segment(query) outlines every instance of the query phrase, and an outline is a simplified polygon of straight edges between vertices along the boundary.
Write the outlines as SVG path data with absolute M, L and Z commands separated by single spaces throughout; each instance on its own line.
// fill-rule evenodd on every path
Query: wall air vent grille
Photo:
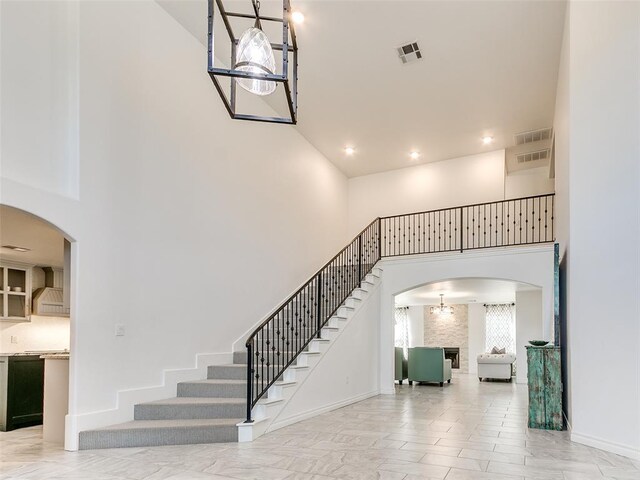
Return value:
M 538 141 L 551 139 L 552 135 L 552 128 L 545 128 L 536 130 L 519 133 L 515 135 L 515 144 L 519 145 L 536 142 Z
M 541 150 L 519 154 L 516 157 L 517 163 L 521 164 L 522 163 L 526 163 L 539 160 L 545 160 L 549 158 L 550 154 L 550 148 Z
M 399 47 L 398 46 L 397 51 L 400 59 L 403 64 L 411 63 L 416 61 L 422 59 L 422 55 L 419 47 L 416 41 Z

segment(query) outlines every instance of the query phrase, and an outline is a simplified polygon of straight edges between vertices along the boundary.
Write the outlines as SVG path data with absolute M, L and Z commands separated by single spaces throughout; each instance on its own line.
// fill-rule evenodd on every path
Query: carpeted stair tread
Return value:
M 148 402 L 143 403 L 138 405 L 176 405 L 207 404 L 239 404 L 243 405 L 246 404 L 246 399 L 242 398 L 230 398 L 208 397 L 175 397 L 172 398 Z
M 231 442 L 238 442 L 238 429 L 236 425 L 244 420 L 240 418 L 218 418 L 216 419 L 176 419 L 154 420 L 140 420 L 123 423 L 104 428 L 80 432 L 79 447 L 82 450 L 110 448 L 193 444 Z
M 204 380 L 197 380 L 181 382 L 178 384 L 210 384 L 231 385 L 246 385 L 246 380 L 234 379 L 206 379 Z
M 96 432 L 116 430 L 154 429 L 171 428 L 178 428 L 182 427 L 186 428 L 201 427 L 234 426 L 245 420 L 241 418 L 228 419 L 224 417 L 219 419 L 198 419 L 144 420 L 136 420 L 88 431 L 89 432 Z

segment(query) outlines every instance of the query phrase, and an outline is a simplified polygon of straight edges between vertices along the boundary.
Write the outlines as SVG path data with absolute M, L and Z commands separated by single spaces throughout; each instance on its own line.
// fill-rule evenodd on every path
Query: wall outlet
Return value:
M 18 338 L 19 337 L 11 335 L 10 340 L 11 344 L 17 344 L 18 342 Z
M 125 326 L 122 324 L 116 324 L 115 329 L 115 335 L 118 336 L 124 336 L 125 334 Z
M 346 376 L 346 384 L 349 384 L 349 376 Z

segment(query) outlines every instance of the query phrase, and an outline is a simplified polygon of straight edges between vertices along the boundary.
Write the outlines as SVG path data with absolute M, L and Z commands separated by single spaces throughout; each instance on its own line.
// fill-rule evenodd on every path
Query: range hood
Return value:
M 33 303 L 33 314 L 45 316 L 69 316 L 69 310 L 64 306 L 63 281 L 63 273 L 62 269 L 56 269 L 49 267 L 44 267 L 45 277 L 45 287 L 39 289 L 34 292 Z

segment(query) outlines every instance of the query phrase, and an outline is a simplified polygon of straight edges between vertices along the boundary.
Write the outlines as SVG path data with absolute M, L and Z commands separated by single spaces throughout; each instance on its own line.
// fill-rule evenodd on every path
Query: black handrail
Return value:
M 246 421 L 251 422 L 252 409 L 259 400 L 304 350 L 314 338 L 320 338 L 321 330 L 342 304 L 362 282 L 378 261 L 384 257 L 467 250 L 483 248 L 554 242 L 554 194 L 548 194 L 377 218 L 364 229 L 346 246 L 271 314 L 252 332 L 247 341 L 247 402 Z
M 296 359 L 314 338 L 320 338 L 321 330 L 342 304 L 361 283 L 362 279 L 368 274 L 379 259 L 380 231 L 380 219 L 377 218 L 363 230 L 345 247 L 318 271 L 309 280 L 284 302 L 252 332 L 246 343 L 247 353 L 247 422 L 251 422 L 251 410 L 268 389 Z

